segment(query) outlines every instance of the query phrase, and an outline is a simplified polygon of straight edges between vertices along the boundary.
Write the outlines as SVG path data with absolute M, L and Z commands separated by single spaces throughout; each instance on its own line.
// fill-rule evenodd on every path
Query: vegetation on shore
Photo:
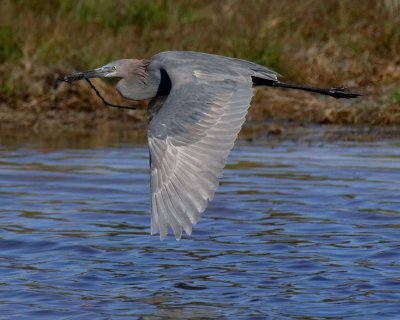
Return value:
M 256 96 L 248 118 L 252 122 L 269 121 L 281 123 L 285 122 L 387 126 L 400 125 L 400 0 L 348 0 L 330 1 L 308 0 L 302 1 L 280 0 L 223 1 L 199 0 L 135 0 L 89 0 L 83 1 L 61 0 L 44 1 L 38 0 L 3 0 L 0 15 L 0 135 L 14 128 L 27 128 L 37 132 L 45 130 L 72 130 L 111 126 L 115 123 L 131 126 L 145 125 L 145 103 L 140 103 L 141 111 L 114 110 L 104 107 L 84 81 L 73 85 L 57 82 L 57 77 L 74 71 L 97 67 L 115 59 L 126 57 L 145 58 L 164 50 L 188 50 L 208 52 L 246 59 L 268 66 L 284 75 L 284 81 L 324 86 L 344 86 L 355 88 L 365 94 L 363 98 L 345 102 L 298 92 L 269 89 L 262 90 Z M 111 82 L 95 81 L 106 99 L 124 104 L 115 92 Z

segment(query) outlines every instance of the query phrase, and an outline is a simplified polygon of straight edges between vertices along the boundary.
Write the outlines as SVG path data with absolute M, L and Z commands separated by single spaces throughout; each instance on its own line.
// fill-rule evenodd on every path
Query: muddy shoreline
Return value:
M 33 67 L 29 64 L 25 64 L 14 74 L 20 88 L 10 95 L 3 95 L 0 101 L 0 143 L 14 141 L 19 144 L 25 141 L 51 141 L 74 140 L 91 141 L 96 145 L 102 140 L 114 140 L 118 137 L 123 140 L 146 142 L 147 101 L 137 102 L 122 99 L 115 90 L 114 83 L 96 79 L 93 82 L 106 100 L 114 104 L 135 106 L 137 110 L 116 109 L 105 106 L 96 94 L 84 80 L 71 84 L 58 81 L 58 77 L 68 74 L 68 70 Z M 257 90 L 247 116 L 247 120 L 239 136 L 242 141 L 261 141 L 275 139 L 306 140 L 349 140 L 368 141 L 380 139 L 399 139 L 400 117 L 400 106 L 397 101 L 391 100 L 390 94 L 396 86 L 385 86 L 379 87 L 363 86 L 355 89 L 364 95 L 356 99 L 345 100 L 326 97 L 294 90 L 274 88 L 261 88 Z
M 63 148 L 91 148 L 104 147 L 119 143 L 138 144 L 147 144 L 147 132 L 145 123 L 122 123 L 112 120 L 104 124 L 93 127 L 76 130 L 70 126 L 54 127 L 44 130 L 40 127 L 38 131 L 34 131 L 30 128 L 25 127 L 0 130 L 0 145 L 13 148 L 28 147 L 38 148 L 44 150 L 49 150 Z M 238 138 L 237 144 L 274 144 L 286 141 L 311 144 L 338 142 L 372 142 L 384 140 L 400 140 L 400 126 L 366 126 L 332 125 L 304 124 L 297 122 L 274 122 L 268 121 L 262 122 L 247 121 L 243 126 Z
M 10 140 L 73 139 L 77 137 L 94 137 L 100 141 L 114 135 L 141 136 L 147 123 L 146 102 L 135 104 L 137 111 L 106 108 L 85 80 L 70 84 L 59 82 L 57 78 L 80 71 L 95 68 L 120 58 L 147 59 L 159 52 L 170 50 L 185 50 L 205 52 L 244 59 L 266 66 L 282 74 L 282 81 L 321 87 L 346 87 L 365 96 L 358 99 L 340 100 L 297 91 L 274 88 L 260 88 L 255 96 L 240 137 L 245 140 L 273 139 L 295 139 L 308 136 L 331 139 L 358 139 L 365 140 L 397 137 L 397 129 L 400 125 L 400 25 L 399 5 L 391 1 L 361 1 L 355 6 L 354 1 L 324 2 L 313 0 L 295 3 L 289 0 L 263 1 L 132 1 L 18 1 L 4 0 L 0 16 L 0 144 Z M 93 82 L 106 100 L 114 104 L 131 104 L 117 95 L 114 83 L 95 79 Z M 318 134 L 308 134 L 308 128 L 317 128 Z

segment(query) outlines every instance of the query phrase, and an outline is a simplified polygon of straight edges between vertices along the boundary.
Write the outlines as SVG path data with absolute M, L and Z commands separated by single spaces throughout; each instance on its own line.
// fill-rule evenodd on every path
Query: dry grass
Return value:
M 97 0 L 75 1 L 3 0 L 0 15 L 0 130 L 2 135 L 14 128 L 27 128 L 35 132 L 93 129 L 110 130 L 113 122 L 124 123 L 130 126 L 144 125 L 145 111 L 136 112 L 105 109 L 85 82 L 70 86 L 56 82 L 57 75 L 98 66 L 111 60 L 123 57 L 144 58 L 163 50 L 194 50 L 233 56 L 254 61 L 272 68 L 283 74 L 286 81 L 332 86 L 343 85 L 361 90 L 366 96 L 356 101 L 346 102 L 295 92 L 267 89 L 258 93 L 248 119 L 253 122 L 265 121 L 306 123 L 386 126 L 400 124 L 400 0 L 358 0 L 322 1 L 316 0 L 294 1 L 289 0 L 213 1 L 165 0 L 153 1 L 139 0 L 135 1 L 121 0 L 117 1 Z M 111 85 L 98 80 L 97 84 L 108 100 L 119 101 Z

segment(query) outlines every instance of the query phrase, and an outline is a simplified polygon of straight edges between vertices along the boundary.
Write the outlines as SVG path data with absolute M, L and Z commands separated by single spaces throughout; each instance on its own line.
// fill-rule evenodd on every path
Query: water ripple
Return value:
M 145 147 L 126 144 L 94 149 L 63 149 L 46 152 L 25 148 L 11 150 L 0 147 L 0 273 L 0 318 L 35 319 L 239 319 L 395 319 L 400 313 L 400 197 L 400 146 L 391 141 L 367 144 L 342 143 L 313 146 L 284 143 L 273 146 L 239 146 L 233 153 L 215 198 L 194 230 L 193 236 L 177 242 L 171 238 L 163 242 L 149 235 L 148 152 Z

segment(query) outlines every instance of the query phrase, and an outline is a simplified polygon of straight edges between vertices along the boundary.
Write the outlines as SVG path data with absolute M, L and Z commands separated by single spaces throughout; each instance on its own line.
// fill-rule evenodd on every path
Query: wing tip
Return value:
M 153 236 L 158 235 L 159 233 L 160 241 L 163 241 L 168 235 L 168 227 L 162 228 L 161 228 L 157 226 L 152 226 L 150 234 Z M 182 227 L 172 227 L 173 232 L 176 240 L 179 241 L 182 239 Z M 183 227 L 183 229 L 188 237 L 190 237 L 192 233 L 192 225 L 188 226 Z

